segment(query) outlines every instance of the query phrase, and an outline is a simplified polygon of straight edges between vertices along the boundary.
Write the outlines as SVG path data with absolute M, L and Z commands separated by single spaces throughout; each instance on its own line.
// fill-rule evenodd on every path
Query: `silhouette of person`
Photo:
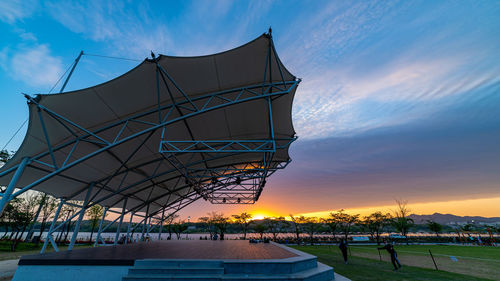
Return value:
M 394 269 L 395 270 L 397 270 L 402 267 L 402 266 L 397 258 L 397 254 L 393 246 L 390 242 L 386 242 L 385 246 L 383 247 L 377 248 L 380 250 L 385 249 L 390 254 L 392 265 L 393 263 Z
M 348 262 L 348 258 L 347 254 L 348 244 L 346 240 L 342 238 L 339 244 L 339 249 L 341 250 L 345 264 L 349 263 Z

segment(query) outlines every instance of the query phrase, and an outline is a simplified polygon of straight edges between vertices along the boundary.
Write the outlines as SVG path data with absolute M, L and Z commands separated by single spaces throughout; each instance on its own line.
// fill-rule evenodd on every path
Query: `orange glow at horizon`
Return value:
M 459 200 L 438 202 L 418 203 L 413 203 L 409 202 L 408 205 L 410 213 L 422 215 L 424 214 L 429 215 L 434 213 L 451 214 L 459 216 L 474 216 L 493 217 L 500 216 L 500 197 L 496 197 L 492 198 L 475 199 L 463 200 Z M 375 212 L 380 211 L 384 213 L 391 213 L 395 208 L 395 203 L 394 205 L 372 206 L 368 207 L 345 209 L 345 213 L 358 214 L 365 216 Z M 339 210 L 335 208 L 335 210 L 312 212 L 300 214 L 306 216 L 326 217 L 330 212 Z
M 307 216 L 324 217 L 328 216 L 330 212 L 344 209 L 346 213 L 354 214 L 358 214 L 362 217 L 377 211 L 385 213 L 391 213 L 396 208 L 395 203 L 382 205 L 351 208 L 344 206 L 335 206 L 329 210 L 320 206 L 316 207 L 320 210 L 308 212 L 304 210 L 304 206 L 294 206 L 274 203 L 270 200 L 264 200 L 255 205 L 237 205 L 211 206 L 218 212 L 222 213 L 227 217 L 245 212 L 251 214 L 253 220 L 258 220 L 270 217 L 278 217 L 282 216 L 289 220 L 292 213 L 295 216 Z M 450 214 L 462 216 L 500 217 L 500 197 L 494 197 L 490 198 L 472 199 L 421 203 L 413 203 L 409 201 L 408 206 L 411 214 L 428 215 L 435 213 Z M 180 213 L 181 217 L 191 216 L 191 221 L 196 221 L 198 216 L 204 216 L 207 209 L 205 206 L 203 213 L 195 209 Z
M 412 214 L 429 215 L 434 213 L 451 214 L 461 216 L 476 216 L 491 217 L 500 216 L 500 197 L 495 197 L 493 198 L 473 199 L 423 203 L 413 203 L 409 202 L 408 206 Z M 344 211 L 351 214 L 360 214 L 361 216 L 365 216 L 377 211 L 380 211 L 384 213 L 391 213 L 395 208 L 395 204 L 391 205 L 371 206 L 356 208 L 346 208 Z M 267 211 L 262 205 L 258 210 L 252 211 L 248 211 L 253 217 L 252 219 L 256 220 L 263 219 L 267 217 L 276 217 L 283 216 L 287 219 L 289 219 L 289 210 L 285 210 L 281 212 L 272 207 L 272 211 Z M 298 216 L 315 217 L 327 217 L 331 211 L 338 211 L 341 207 L 335 209 L 313 212 L 297 213 Z
M 263 210 L 255 210 L 257 211 L 253 211 L 247 212 L 252 216 L 251 220 L 261 220 L 265 218 L 277 217 L 277 215 L 271 212 Z

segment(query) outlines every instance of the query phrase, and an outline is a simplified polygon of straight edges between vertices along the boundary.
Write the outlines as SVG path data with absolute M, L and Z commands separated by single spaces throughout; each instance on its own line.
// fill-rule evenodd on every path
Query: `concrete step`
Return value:
M 187 281 L 194 281 L 198 280 L 207 281 L 221 281 L 221 275 L 166 275 L 148 275 L 144 275 L 136 276 L 132 275 L 128 275 L 123 277 L 122 281 L 145 281 L 149 280 L 154 281 L 174 281 L 178 280 Z
M 289 274 L 315 268 L 317 267 L 317 257 L 309 257 L 311 258 L 306 258 L 289 261 L 272 261 L 274 260 L 260 261 L 234 260 L 224 262 L 224 268 L 226 274 Z
M 319 281 L 330 280 L 334 280 L 334 272 L 332 267 L 326 265 L 319 262 L 318 262 L 316 268 L 311 269 L 296 273 L 297 277 L 302 278 L 301 280 L 308 281 Z
M 334 280 L 334 273 L 332 268 L 323 264 L 319 263 L 316 268 L 309 269 L 299 272 L 288 274 L 225 274 L 221 280 L 234 280 L 257 281 L 263 281 L 267 280 L 272 281 L 284 280 L 297 281 L 329 281 Z
M 183 268 L 223 268 L 224 261 L 210 260 L 174 260 L 147 259 L 143 260 L 136 260 L 134 264 L 135 267 L 156 267 L 163 268 L 161 267 L 172 268 L 176 267 Z
M 221 268 L 209 267 L 149 267 L 140 266 L 142 267 L 135 266 L 135 267 L 129 269 L 128 274 L 131 275 L 201 275 L 209 275 L 224 274 L 224 268 L 220 267 Z
M 319 262 L 317 267 L 312 269 L 290 274 L 215 274 L 197 275 L 191 274 L 191 275 L 161 274 L 156 274 L 128 275 L 123 278 L 123 281 L 144 281 L 148 280 L 159 281 L 173 281 L 177 280 L 188 281 L 196 280 L 209 281 L 237 280 L 254 281 L 317 281 L 334 280 L 334 273 L 332 268 L 320 263 Z

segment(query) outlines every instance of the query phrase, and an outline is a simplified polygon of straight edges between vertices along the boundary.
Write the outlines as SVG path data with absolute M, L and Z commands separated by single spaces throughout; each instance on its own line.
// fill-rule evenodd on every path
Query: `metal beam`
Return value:
M 11 196 L 18 182 L 24 171 L 25 167 L 29 164 L 30 160 L 29 158 L 23 158 L 21 162 L 9 184 L 3 194 L 2 198 L 0 202 L 0 216 L 3 212 L 3 211 L 8 203 L 11 199 L 12 196 Z
M 104 210 L 102 217 L 100 221 L 97 235 L 96 240 L 93 247 L 96 247 L 100 238 L 102 229 L 102 226 L 106 216 L 107 210 L 108 212 L 108 207 L 105 207 Z
M 124 243 L 127 244 L 129 239 L 129 235 L 131 230 L 131 226 L 134 214 L 134 212 L 132 212 L 130 216 L 130 220 L 128 225 L 127 230 L 126 238 Z
M 78 56 L 75 60 L 75 61 L 71 70 L 61 88 L 59 92 L 62 93 L 64 90 L 76 67 L 81 57 L 84 54 L 83 49 Z
M 58 218 L 62 207 L 64 203 L 64 200 L 61 199 L 58 207 L 55 214 L 52 222 L 49 228 L 49 230 L 45 239 L 44 244 L 42 248 L 40 253 L 44 253 L 46 249 L 47 245 L 50 239 L 56 253 L 58 250 L 57 246 L 53 240 L 52 235 L 53 230 Z
M 117 245 L 120 233 L 121 227 L 123 220 L 123 218 L 125 214 L 127 202 L 128 201 L 127 199 L 129 198 L 125 198 L 122 209 L 122 214 L 121 214 L 117 229 L 114 242 L 114 245 Z
M 91 183 L 88 189 L 82 208 L 80 212 L 79 217 L 75 225 L 73 232 L 71 241 L 68 247 L 68 251 L 70 251 L 73 249 L 80 227 L 81 222 L 85 214 L 86 209 L 88 208 L 89 199 L 95 183 Z
M 229 153 L 229 152 L 236 153 L 244 153 L 248 152 L 252 153 L 259 152 L 276 152 L 274 139 L 258 140 L 236 140 L 196 140 L 192 141 L 178 140 L 162 140 L 160 143 L 160 153 L 174 153 L 201 152 L 212 153 L 216 152 Z
M 162 231 L 163 229 L 164 218 L 165 212 L 163 208 L 162 213 L 162 214 L 160 222 L 159 232 L 158 236 L 158 240 L 161 240 Z

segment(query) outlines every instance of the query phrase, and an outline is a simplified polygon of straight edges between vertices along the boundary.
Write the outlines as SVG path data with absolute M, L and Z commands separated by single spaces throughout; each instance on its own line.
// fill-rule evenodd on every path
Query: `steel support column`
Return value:
M 126 237 L 125 244 L 129 243 L 128 242 L 131 229 L 132 222 L 134 214 L 134 212 L 131 212 L 129 223 L 127 228 L 127 232 Z
M 22 161 L 15 173 L 9 184 L 4 192 L 3 192 L 1 201 L 0 202 L 0 215 L 2 214 L 4 209 L 8 203 L 11 199 L 11 196 L 14 190 L 16 185 L 23 173 L 25 168 L 29 163 L 30 159 L 26 157 Z
M 84 54 L 83 49 L 78 56 L 75 60 L 75 61 L 71 70 L 61 88 L 59 93 L 62 93 L 64 90 L 75 69 L 81 57 Z
M 89 202 L 88 202 L 93 189 L 94 183 L 91 183 L 89 187 L 81 210 L 77 221 L 74 228 L 71 241 L 68 247 L 68 251 L 70 251 L 73 249 L 79 230 L 81 222 L 84 216 Z
M 164 218 L 165 210 L 163 210 L 162 213 L 162 215 L 159 228 L 158 240 L 161 240 L 162 231 L 163 227 Z
M 45 239 L 44 244 L 42 248 L 40 253 L 44 253 L 46 249 L 48 243 L 50 239 L 53 246 L 56 251 L 58 251 L 58 249 L 53 240 L 52 236 L 52 232 L 56 223 L 62 207 L 64 203 L 64 200 L 61 199 L 61 200 L 54 216 L 54 218 L 49 228 L 49 230 Z
M 151 223 L 152 217 L 153 216 L 149 217 L 149 222 L 148 220 L 146 235 L 149 237 L 150 232 L 151 228 Z
M 118 225 L 115 237 L 114 244 L 115 245 L 117 245 L 120 233 L 121 227 L 123 220 L 123 218 L 125 214 L 128 197 L 125 197 L 122 209 L 122 211 Z
M 142 229 L 141 237 L 141 241 L 144 241 L 144 236 L 146 228 L 147 223 L 147 219 L 149 215 L 149 209 L 150 205 L 148 204 L 146 209 L 146 213 L 144 219 L 144 221 Z
M 96 240 L 93 247 L 96 247 L 100 238 L 102 229 L 102 226 L 106 216 L 107 210 L 108 212 L 108 207 L 105 207 L 102 218 L 101 219 L 99 226 L 97 235 Z

